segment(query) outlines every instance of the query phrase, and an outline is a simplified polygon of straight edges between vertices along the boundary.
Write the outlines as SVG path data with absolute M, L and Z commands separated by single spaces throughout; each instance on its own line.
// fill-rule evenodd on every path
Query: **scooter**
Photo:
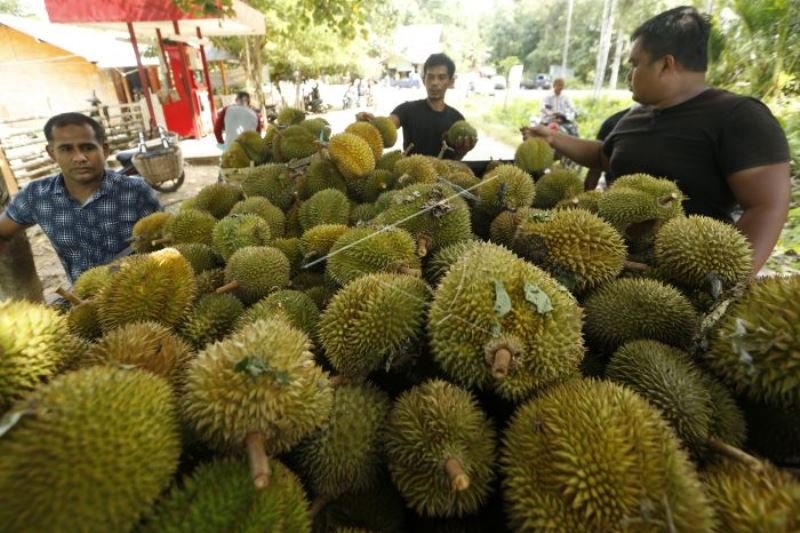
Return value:
M 183 158 L 176 134 L 166 132 L 164 128 L 159 125 L 157 138 L 145 141 L 143 132 L 139 132 L 139 144 L 137 148 L 120 151 L 114 156 L 121 166 L 119 173 L 128 176 L 140 176 L 154 189 L 160 192 L 168 193 L 178 191 L 185 179 L 185 172 L 183 166 Z
M 559 113 L 550 113 L 546 112 L 541 115 L 531 117 L 530 124 L 532 126 L 543 125 L 570 136 L 579 137 L 577 126 L 575 122 L 563 114 Z M 555 159 L 561 162 L 562 166 L 569 167 L 577 167 L 577 164 L 556 150 Z

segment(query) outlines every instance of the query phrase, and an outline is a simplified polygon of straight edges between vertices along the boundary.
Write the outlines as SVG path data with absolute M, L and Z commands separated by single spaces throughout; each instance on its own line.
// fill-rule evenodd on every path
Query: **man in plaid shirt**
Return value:
M 52 177 L 34 180 L 18 193 L 0 216 L 0 253 L 4 253 L 8 243 L 15 234 L 34 224 L 39 224 L 52 243 L 70 280 L 74 281 L 86 269 L 109 262 L 127 248 L 133 225 L 141 218 L 161 209 L 157 196 L 147 183 L 139 178 L 128 177 L 105 169 L 108 146 L 102 126 L 92 118 L 78 113 L 65 113 L 53 117 L 45 124 L 44 131 L 48 143 L 46 152 L 60 167 L 61 173 Z

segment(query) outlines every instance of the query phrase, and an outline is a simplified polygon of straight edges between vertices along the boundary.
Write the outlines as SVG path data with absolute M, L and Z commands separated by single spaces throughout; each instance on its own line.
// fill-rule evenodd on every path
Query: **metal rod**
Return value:
M 212 120 L 212 122 L 216 114 L 213 93 L 213 89 L 211 83 L 209 70 L 206 56 L 204 46 L 202 43 L 203 36 L 202 35 L 201 28 L 197 25 L 196 30 L 197 36 L 200 40 L 200 51 L 204 74 L 207 88 Z
M 132 22 L 127 22 L 127 26 L 136 58 L 138 72 L 150 117 L 150 125 L 151 129 L 155 130 L 156 124 L 155 114 L 150 92 L 148 79 L 142 63 L 137 41 Z

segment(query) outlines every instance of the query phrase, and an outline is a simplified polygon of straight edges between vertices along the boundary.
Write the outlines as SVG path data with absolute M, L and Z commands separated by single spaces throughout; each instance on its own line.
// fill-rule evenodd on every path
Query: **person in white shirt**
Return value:
M 576 113 L 575 109 L 567 96 L 562 94 L 565 83 L 563 78 L 556 78 L 553 83 L 553 93 L 546 96 L 542 105 L 540 112 L 545 117 L 549 115 L 560 114 L 570 121 L 574 121 Z

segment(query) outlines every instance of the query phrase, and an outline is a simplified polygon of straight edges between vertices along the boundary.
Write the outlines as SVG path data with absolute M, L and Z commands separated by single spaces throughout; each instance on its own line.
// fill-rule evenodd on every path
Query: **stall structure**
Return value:
M 263 14 L 239 0 L 232 1 L 232 14 L 224 16 L 195 15 L 181 11 L 171 0 L 45 0 L 45 6 L 51 22 L 85 26 L 106 31 L 127 32 L 136 56 L 140 79 L 147 105 L 150 128 L 154 130 L 157 122 L 153 101 L 154 94 L 142 64 L 139 39 L 159 44 L 165 85 L 157 95 L 162 108 L 166 127 L 182 137 L 200 138 L 211 123 L 216 112 L 205 49 L 210 44 L 207 38 L 217 36 L 244 36 L 265 34 L 265 23 Z

